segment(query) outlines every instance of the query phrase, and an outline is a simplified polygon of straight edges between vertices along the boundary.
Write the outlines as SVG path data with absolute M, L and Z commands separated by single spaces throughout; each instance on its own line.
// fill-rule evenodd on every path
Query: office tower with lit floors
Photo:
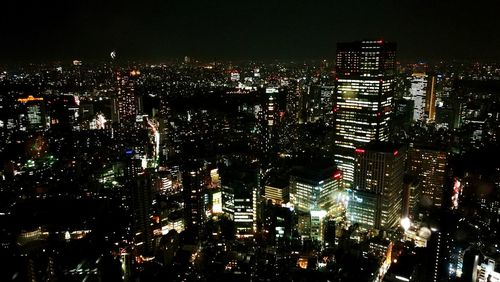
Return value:
M 356 149 L 355 167 L 353 187 L 349 191 L 349 201 L 347 215 L 350 222 L 359 224 L 359 225 L 368 229 L 387 230 L 393 228 L 399 223 L 402 213 L 403 180 L 406 157 L 406 151 L 404 147 L 386 143 L 373 142 L 362 147 Z
M 140 71 L 134 70 L 129 71 L 118 71 L 115 76 L 116 82 L 116 94 L 115 98 L 113 102 L 114 112 L 113 111 L 114 116 L 113 121 L 117 122 L 121 124 L 135 122 L 136 116 L 140 107 L 140 102 L 139 98 L 136 94 L 136 89 L 135 91 L 137 80 L 140 75 Z
M 436 103 L 436 76 L 420 72 L 414 72 L 412 75 L 411 80 L 410 97 L 405 98 L 414 101 L 413 117 L 413 121 L 421 121 L 430 122 L 435 121 Z
M 410 173 L 420 180 L 421 187 L 420 188 L 420 198 L 418 202 L 420 206 L 428 208 L 432 206 L 437 207 L 441 207 L 443 199 L 443 193 L 446 180 L 446 171 L 448 164 L 448 156 L 447 152 L 436 148 L 431 148 L 414 146 L 409 151 L 409 169 Z
M 124 171 L 125 188 L 126 188 L 130 198 L 132 221 L 132 234 L 135 250 L 137 255 L 146 255 L 152 253 L 152 240 L 153 232 L 151 227 L 152 205 L 152 190 L 151 177 L 144 169 L 141 158 L 132 150 L 127 150 L 125 156 Z
M 296 210 L 308 213 L 315 210 L 323 210 L 327 214 L 333 216 L 340 216 L 342 212 L 342 198 L 343 186 L 342 173 L 334 167 L 325 167 L 324 168 L 299 166 L 292 169 L 289 185 L 290 189 L 290 201 Z
M 203 199 L 205 171 L 204 166 L 200 163 L 193 161 L 185 166 L 182 176 L 182 181 L 184 197 L 185 211 L 185 227 L 196 237 L 198 237 L 204 218 Z
M 259 220 L 260 200 L 260 178 L 259 171 L 251 167 L 231 166 L 222 171 L 222 177 L 221 181 L 223 202 L 223 209 L 234 221 L 236 229 L 236 234 L 237 238 L 246 238 L 253 237 L 258 230 L 257 221 Z
M 356 148 L 372 141 L 387 141 L 389 134 L 388 123 L 392 114 L 392 102 L 394 91 L 394 82 L 396 45 L 382 40 L 365 40 L 349 43 L 341 43 L 337 45 L 334 114 L 335 134 L 335 160 L 339 169 L 343 171 L 345 181 L 350 185 L 354 179 L 354 152 Z
M 132 194 L 132 218 L 133 220 L 132 229 L 134 236 L 134 244 L 138 255 L 142 255 L 145 257 L 151 255 L 153 251 L 153 241 L 152 216 L 152 200 L 153 202 L 152 192 L 151 177 L 148 172 L 144 171 L 136 175 L 137 176 L 130 187 Z

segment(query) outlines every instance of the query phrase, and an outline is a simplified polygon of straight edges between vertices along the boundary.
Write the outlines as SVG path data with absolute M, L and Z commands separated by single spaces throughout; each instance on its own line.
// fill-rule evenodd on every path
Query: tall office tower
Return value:
M 173 90 L 169 89 L 162 89 L 161 90 L 158 116 L 159 122 L 160 141 L 161 147 L 161 154 L 165 159 L 169 159 L 174 153 L 173 146 L 173 142 L 172 142 L 174 138 L 173 129 L 174 122 L 173 121 L 171 105 L 169 100 Z
M 152 251 L 152 231 L 150 223 L 151 223 L 152 209 L 152 188 L 150 175 L 144 171 L 142 161 L 139 156 L 135 154 L 132 150 L 126 152 L 124 171 L 125 186 L 130 196 L 131 201 L 132 223 L 132 231 L 134 244 L 139 255 L 142 255 Z
M 352 184 L 354 177 L 354 152 L 356 148 L 372 141 L 387 141 L 389 134 L 388 123 L 392 114 L 392 102 L 394 91 L 394 81 L 396 45 L 382 40 L 370 40 L 348 43 L 339 43 L 337 47 L 335 92 L 336 100 L 334 105 L 335 137 L 335 160 L 339 169 L 343 170 L 344 178 L 348 184 Z
M 137 176 L 137 175 L 143 171 L 143 165 L 142 160 L 139 155 L 135 154 L 133 150 L 127 150 L 126 153 L 125 165 L 124 170 L 124 174 L 125 182 L 132 182 Z
M 141 254 L 150 254 L 153 250 L 153 232 L 151 224 L 152 210 L 152 188 L 150 175 L 146 172 L 142 172 L 137 175 L 135 180 L 130 187 L 132 194 L 132 218 L 133 220 L 132 229 L 134 236 L 134 244 L 140 255 Z
M 435 121 L 436 103 L 436 75 L 427 75 L 426 73 L 418 72 L 412 74 L 411 82 L 410 95 L 408 98 L 414 101 L 413 121 L 427 121 L 425 122 Z
M 222 180 L 221 180 L 223 203 L 223 210 L 228 213 L 234 220 L 238 238 L 252 237 L 257 230 L 257 226 L 260 195 L 260 176 L 258 170 L 249 168 L 230 167 L 222 172 Z
M 135 91 L 135 87 L 136 81 L 140 74 L 140 72 L 135 70 L 127 72 L 120 71 L 116 73 L 116 96 L 114 100 L 114 117 L 113 121 L 120 123 L 120 124 L 134 122 L 136 118 L 138 111 L 139 98 L 136 95 Z
M 396 226 L 399 223 L 402 213 L 403 178 L 406 158 L 406 152 L 404 148 L 387 143 L 382 143 L 374 142 L 356 149 L 356 158 L 354 178 L 354 184 L 350 192 L 350 196 L 347 215 L 349 220 L 362 226 L 369 229 L 389 229 Z
M 427 122 L 434 122 L 436 118 L 436 100 L 437 98 L 436 93 L 436 89 L 437 77 L 434 75 L 430 75 L 428 78 L 428 82 L 426 94 L 425 113 L 425 117 L 426 115 Z
M 196 237 L 201 230 L 200 229 L 204 219 L 203 198 L 203 191 L 204 186 L 203 181 L 205 177 L 205 173 L 204 166 L 200 163 L 192 163 L 187 165 L 182 175 L 182 179 L 185 205 L 185 223 L 186 229 L 191 230 Z
M 264 164 L 269 164 L 272 160 L 277 150 L 278 136 L 277 132 L 279 124 L 281 118 L 284 114 L 284 101 L 285 97 L 283 92 L 280 92 L 279 88 L 273 87 L 269 87 L 265 89 L 264 98 L 264 123 L 262 141 L 262 151 L 264 160 Z
M 446 178 L 446 169 L 448 160 L 446 151 L 413 147 L 409 151 L 409 171 L 421 180 L 420 187 L 420 203 L 425 206 L 429 207 L 431 206 L 440 207 L 442 204 L 443 191 Z
M 47 128 L 47 116 L 45 108 L 45 103 L 43 97 L 34 97 L 30 95 L 25 98 L 20 98 L 16 100 L 21 103 L 20 112 L 20 120 L 21 130 L 27 130 L 31 132 L 36 131 L 41 131 Z
M 333 84 L 331 85 L 314 85 L 310 86 L 306 105 L 307 109 L 307 117 L 308 121 L 312 122 L 316 122 L 318 120 L 323 120 L 326 124 L 331 124 L 333 120 L 333 102 L 335 95 L 335 88 Z
M 427 86 L 427 81 L 425 73 L 413 73 L 411 80 L 410 97 L 414 102 L 413 121 L 423 121 L 425 117 L 424 113 L 425 109 L 426 92 Z
M 265 90 L 266 96 L 266 117 L 267 125 L 270 129 L 270 133 L 272 132 L 272 128 L 276 125 L 277 121 L 279 108 L 278 99 L 279 91 L 277 88 L 271 87 L 270 88 L 266 88 L 266 92 Z
M 290 188 L 290 202 L 294 205 L 295 209 L 299 211 L 313 214 L 314 211 L 324 211 L 324 216 L 328 215 L 334 217 L 340 217 L 343 212 L 343 181 L 341 172 L 334 167 L 330 167 L 318 169 L 310 167 L 295 167 L 291 174 L 289 186 Z M 316 212 L 314 214 L 322 214 Z
M 417 217 L 416 214 L 418 206 L 418 202 L 420 198 L 421 186 L 421 180 L 417 178 L 407 179 L 404 185 L 403 194 L 403 209 L 402 213 L 403 217 L 407 217 L 413 219 Z

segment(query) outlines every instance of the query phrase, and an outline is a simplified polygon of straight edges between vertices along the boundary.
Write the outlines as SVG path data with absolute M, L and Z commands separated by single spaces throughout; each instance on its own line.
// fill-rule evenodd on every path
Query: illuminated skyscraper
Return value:
M 320 169 L 316 169 L 307 167 L 296 167 L 292 172 L 290 179 L 290 202 L 295 205 L 295 209 L 303 212 L 322 211 L 326 214 L 336 217 L 341 215 L 342 211 L 343 182 L 341 172 L 332 167 Z
M 153 231 L 151 226 L 152 208 L 152 188 L 150 175 L 145 172 L 139 173 L 130 187 L 132 194 L 132 207 L 133 211 L 132 214 L 133 224 L 132 224 L 134 236 L 134 243 L 140 254 L 147 254 L 153 251 L 153 243 L 152 239 L 153 235 Z
M 135 86 L 136 80 L 141 73 L 138 71 L 134 70 L 129 72 L 116 72 L 116 97 L 114 101 L 114 111 L 115 117 L 114 121 L 121 123 L 130 122 L 135 121 L 138 110 L 138 98 L 135 94 Z
M 280 120 L 280 116 L 284 113 L 283 108 L 282 102 L 283 94 L 278 88 L 273 87 L 269 87 L 265 89 L 265 105 L 264 111 L 265 125 L 263 128 L 263 139 L 262 150 L 265 158 L 268 162 L 272 156 L 274 156 L 277 149 L 277 131 L 279 124 Z
M 413 73 L 411 80 L 410 97 L 414 102 L 413 121 L 420 121 L 424 120 L 425 100 L 426 96 L 427 80 L 425 73 Z
M 428 122 L 431 122 L 435 121 L 436 115 L 436 87 L 437 77 L 434 75 L 428 77 L 428 85 L 426 93 L 426 98 L 425 111 L 426 117 Z
M 152 188 L 150 175 L 143 170 L 142 161 L 132 150 L 128 150 L 126 154 L 124 170 L 125 187 L 130 192 L 132 219 L 132 229 L 134 244 L 138 253 L 142 255 L 152 251 L 152 235 L 153 235 L 150 223 L 151 223 L 152 209 Z
M 413 121 L 435 121 L 436 101 L 436 76 L 432 75 L 428 75 L 424 73 L 413 73 L 411 80 L 410 96 L 409 98 L 414 101 Z
M 356 157 L 354 179 L 354 184 L 350 192 L 350 197 L 348 207 L 348 218 L 351 222 L 356 223 L 368 228 L 383 229 L 390 229 L 398 224 L 402 214 L 403 179 L 406 156 L 406 152 L 403 148 L 386 143 L 372 143 L 356 149 Z
M 420 203 L 426 206 L 433 206 L 440 207 L 442 204 L 443 191 L 446 179 L 446 169 L 448 160 L 447 153 L 443 151 L 430 149 L 418 148 L 410 148 L 409 155 L 409 171 L 421 180 Z
M 204 186 L 203 182 L 205 169 L 203 165 L 194 161 L 193 163 L 187 165 L 182 175 L 182 180 L 184 192 L 185 208 L 185 220 L 187 229 L 191 230 L 193 234 L 198 235 L 204 218 L 203 201 L 203 190 Z
M 40 97 L 34 97 L 30 95 L 26 98 L 19 98 L 18 101 L 22 104 L 20 116 L 20 122 L 22 130 L 35 131 L 44 130 L 47 126 L 47 118 L 44 99 Z
M 394 80 L 396 44 L 380 40 L 368 40 L 349 43 L 341 43 L 337 45 L 335 90 L 336 100 L 334 106 L 335 134 L 335 145 L 336 149 L 335 158 L 337 165 L 344 173 L 344 178 L 348 183 L 352 183 L 354 172 L 354 149 L 372 141 L 387 141 L 389 133 L 388 122 L 392 114 L 393 84 Z
M 257 230 L 257 225 L 259 205 L 260 195 L 260 176 L 257 169 L 237 167 L 230 167 L 223 172 L 221 183 L 222 187 L 223 207 L 224 211 L 234 218 L 237 233 L 237 237 L 242 238 L 253 236 Z

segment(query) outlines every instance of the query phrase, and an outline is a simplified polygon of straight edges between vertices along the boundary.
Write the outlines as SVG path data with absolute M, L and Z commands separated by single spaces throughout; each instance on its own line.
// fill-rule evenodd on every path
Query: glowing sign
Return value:
M 216 169 L 212 169 L 210 172 L 211 182 L 210 184 L 211 188 L 216 188 L 220 187 L 220 179 L 217 167 Z
M 310 213 L 311 217 L 313 217 L 324 218 L 327 214 L 328 213 L 324 210 L 311 210 Z
M 365 150 L 360 148 L 358 148 L 354 150 L 356 151 L 354 152 L 359 153 L 365 153 Z
M 44 99 L 40 97 L 35 97 L 31 95 L 30 95 L 26 98 L 19 98 L 18 101 L 24 104 L 25 103 L 32 101 L 43 101 Z
M 334 179 L 341 179 L 342 177 L 342 172 L 338 171 L 336 171 L 333 176 Z
M 222 194 L 221 192 L 217 192 L 212 195 L 212 213 L 214 214 L 223 212 L 222 207 Z
M 454 181 L 454 183 L 452 195 L 451 199 L 452 201 L 452 205 L 451 209 L 457 209 L 458 207 L 458 203 L 459 197 L 462 191 L 462 186 L 460 181 L 455 176 Z

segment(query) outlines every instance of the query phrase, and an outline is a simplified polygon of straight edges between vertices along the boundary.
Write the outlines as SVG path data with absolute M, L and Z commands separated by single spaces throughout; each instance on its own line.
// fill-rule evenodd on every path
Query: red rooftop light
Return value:
M 360 148 L 358 148 L 354 150 L 356 151 L 354 152 L 359 153 L 365 153 L 365 150 Z
M 398 150 L 395 150 L 393 153 L 394 156 L 397 156 L 398 154 Z
M 336 171 L 333 176 L 334 179 L 338 179 L 342 178 L 342 172 L 338 171 Z

